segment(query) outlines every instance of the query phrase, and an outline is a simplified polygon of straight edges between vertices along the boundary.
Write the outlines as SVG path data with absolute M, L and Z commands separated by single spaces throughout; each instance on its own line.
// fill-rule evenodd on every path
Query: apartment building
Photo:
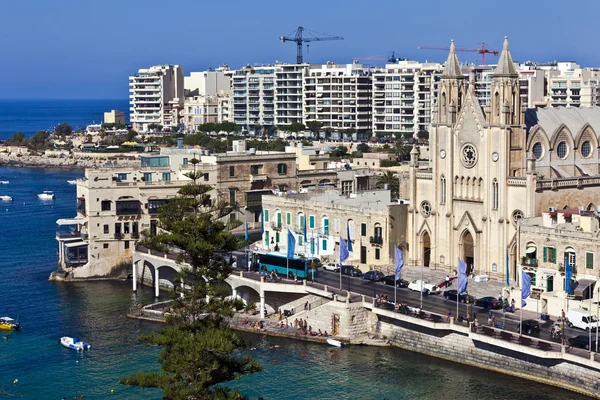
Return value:
M 373 116 L 372 131 L 376 133 L 380 132 L 408 136 L 414 136 L 421 131 L 428 131 L 431 120 L 431 110 L 437 96 L 437 83 L 443 70 L 443 65 L 434 63 L 422 63 L 415 61 L 401 60 L 394 64 L 387 64 L 383 69 L 373 71 L 373 90 L 372 102 Z
M 275 109 L 276 113 L 275 118 L 275 122 L 277 126 L 283 126 L 303 122 L 303 91 L 302 84 L 304 74 L 309 64 L 276 64 L 275 91 L 276 89 Z
M 303 124 L 316 120 L 321 122 L 324 128 L 331 128 L 335 130 L 348 129 L 365 132 L 372 129 L 372 70 L 357 63 L 341 65 L 330 62 L 322 65 L 313 65 L 306 71 L 303 84 L 304 95 Z
M 104 118 L 103 122 L 106 124 L 125 124 L 125 113 L 121 112 L 117 110 L 112 110 L 108 112 L 104 112 Z
M 255 67 L 246 66 L 238 70 L 233 71 L 232 76 L 233 106 L 233 122 L 240 126 L 245 130 L 253 130 L 259 133 L 263 133 L 262 129 L 274 126 L 275 122 L 275 86 L 276 70 L 275 66 Z
M 187 132 L 196 132 L 198 126 L 207 123 L 217 123 L 229 121 L 230 113 L 231 91 L 227 90 L 213 95 L 199 95 L 191 97 L 185 97 L 183 115 L 185 128 Z
M 205 96 L 214 96 L 223 91 L 227 91 L 231 89 L 231 72 L 228 65 L 226 64 L 218 68 L 200 72 L 190 72 L 190 75 L 184 77 L 184 88 L 186 97 Z
M 557 67 L 558 71 L 550 74 L 547 80 L 547 92 L 549 104 L 553 107 L 563 106 L 574 107 L 588 107 L 600 104 L 600 69 L 586 68 L 582 68 L 577 64 L 573 62 L 559 62 Z

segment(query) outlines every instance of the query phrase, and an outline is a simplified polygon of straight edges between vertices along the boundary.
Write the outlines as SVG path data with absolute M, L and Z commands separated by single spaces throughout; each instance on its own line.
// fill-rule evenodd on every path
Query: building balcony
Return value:
M 538 266 L 538 261 L 536 258 L 532 258 L 524 256 L 521 261 L 521 265 L 524 266 L 532 267 L 537 268 Z
M 271 226 L 272 230 L 279 231 L 281 231 L 282 227 L 282 225 L 277 223 L 272 223 Z
M 374 245 L 383 245 L 383 238 L 379 236 L 370 236 L 370 243 Z
M 267 181 L 268 180 L 268 176 L 265 174 L 251 174 L 250 177 L 250 181 L 251 183 L 263 181 Z
M 113 238 L 119 240 L 123 239 L 124 235 L 121 233 L 115 233 L 113 236 Z

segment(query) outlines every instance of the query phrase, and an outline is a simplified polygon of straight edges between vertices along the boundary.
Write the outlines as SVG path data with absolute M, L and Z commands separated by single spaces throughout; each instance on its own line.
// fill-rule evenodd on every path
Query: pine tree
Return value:
M 242 356 L 238 351 L 244 347 L 243 341 L 229 328 L 227 320 L 235 311 L 243 308 L 243 303 L 239 300 L 226 299 L 229 293 L 225 280 L 231 272 L 231 266 L 220 256 L 244 245 L 229 230 L 230 226 L 223 222 L 234 208 L 225 202 L 212 200 L 210 196 L 211 186 L 197 183 L 203 174 L 195 170 L 198 160 L 193 158 L 194 172 L 186 174 L 192 181 L 180 189 L 178 197 L 170 200 L 159 209 L 160 232 L 144 240 L 143 245 L 160 250 L 177 248 L 183 251 L 178 261 L 185 261 L 186 267 L 177 275 L 171 295 L 173 302 L 167 317 L 168 326 L 155 333 L 139 337 L 143 343 L 159 345 L 163 348 L 159 358 L 161 365 L 161 373 L 140 372 L 120 380 L 122 384 L 163 388 L 163 397 L 169 399 L 241 399 L 246 398 L 238 392 L 214 386 L 260 370 L 258 364 L 248 356 Z

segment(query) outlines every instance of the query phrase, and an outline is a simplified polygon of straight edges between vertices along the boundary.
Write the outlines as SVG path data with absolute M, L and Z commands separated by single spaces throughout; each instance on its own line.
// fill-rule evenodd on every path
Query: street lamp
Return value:
M 423 280 L 424 266 L 424 261 L 421 266 L 421 278 L 420 303 L 420 307 L 421 311 L 423 307 L 423 288 L 424 284 Z M 437 247 L 437 245 L 433 245 L 435 246 L 431 247 L 427 250 L 424 253 L 428 251 L 430 252 Z

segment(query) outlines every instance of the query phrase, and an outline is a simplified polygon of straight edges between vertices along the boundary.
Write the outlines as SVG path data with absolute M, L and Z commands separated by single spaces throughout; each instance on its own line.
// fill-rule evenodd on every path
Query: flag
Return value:
M 566 258 L 565 261 L 566 265 L 565 274 L 565 290 L 567 294 L 572 294 L 572 285 L 571 283 L 573 271 L 572 267 L 569 262 L 568 258 Z
M 522 279 L 521 288 L 522 296 L 521 294 L 522 299 L 522 303 L 521 307 L 525 307 L 526 304 L 525 299 L 530 296 L 531 288 L 531 277 L 524 271 L 522 271 Z
M 264 210 L 262 210 L 261 213 L 261 234 L 265 235 L 264 234 Z
M 353 251 L 351 239 L 350 235 L 349 222 L 347 222 L 347 235 L 348 251 L 351 252 Z
M 457 293 L 460 294 L 467 292 L 468 281 L 467 272 L 467 263 L 459 259 L 458 261 L 459 265 L 458 278 L 458 284 Z
M 400 278 L 400 273 L 403 266 L 404 265 L 403 256 L 402 250 L 401 250 L 397 247 L 396 246 L 395 253 L 395 281 L 398 281 Z
M 506 251 L 506 285 L 509 286 L 510 286 L 509 273 L 509 257 L 508 248 Z
M 306 216 L 305 214 L 303 218 L 304 222 L 304 228 L 303 226 L 304 233 L 303 231 L 304 235 L 304 240 L 306 243 L 307 239 L 307 225 Z
M 341 264 L 346 261 L 349 257 L 349 254 L 347 242 L 340 236 L 340 264 Z
M 288 240 L 287 257 L 289 258 L 293 258 L 294 256 L 295 250 L 296 240 L 293 234 L 289 228 L 288 230 Z
M 248 228 L 248 224 L 246 221 L 245 226 L 245 235 L 246 247 L 247 249 L 249 245 L 248 241 L 249 243 L 249 235 Z

